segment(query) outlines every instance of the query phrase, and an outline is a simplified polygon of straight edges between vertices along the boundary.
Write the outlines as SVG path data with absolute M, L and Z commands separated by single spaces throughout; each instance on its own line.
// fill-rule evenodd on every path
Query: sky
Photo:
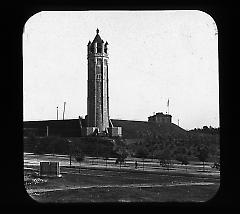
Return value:
M 147 121 L 148 117 L 158 112 L 168 112 L 167 103 L 169 98 L 169 112 L 172 116 L 172 122 L 187 130 L 206 126 L 219 127 L 219 92 L 218 69 L 218 39 L 217 24 L 211 16 L 204 12 L 195 10 L 187 10 L 165 11 L 57 11 L 42 11 L 29 18 L 25 24 L 23 31 L 23 121 L 48 120 L 57 120 L 57 106 L 58 108 L 58 119 L 62 119 L 64 102 L 66 102 L 64 119 L 76 119 L 80 116 L 84 117 L 87 113 L 87 44 L 94 39 L 97 27 L 102 40 L 109 42 L 109 86 L 110 118 L 128 120 Z

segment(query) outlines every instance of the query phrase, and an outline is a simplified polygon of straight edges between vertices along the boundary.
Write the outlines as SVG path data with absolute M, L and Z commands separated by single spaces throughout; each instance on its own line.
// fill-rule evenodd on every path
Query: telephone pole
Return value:
M 66 102 L 64 102 L 64 106 L 63 115 L 63 120 L 64 120 L 65 108 Z
M 58 119 L 58 105 L 57 107 L 57 121 Z
M 168 111 L 168 115 L 169 113 L 169 97 L 167 103 Z

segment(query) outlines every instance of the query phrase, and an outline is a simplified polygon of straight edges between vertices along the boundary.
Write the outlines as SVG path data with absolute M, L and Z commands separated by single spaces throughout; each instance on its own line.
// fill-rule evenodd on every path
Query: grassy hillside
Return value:
M 164 147 L 175 155 L 179 154 L 191 156 L 196 156 L 201 148 L 207 147 L 211 156 L 219 156 L 220 152 L 219 133 L 215 134 L 207 133 L 196 131 L 187 131 L 172 123 L 168 124 L 158 124 L 150 122 L 141 121 L 119 120 L 112 119 L 112 122 L 115 127 L 122 127 L 122 133 L 126 144 L 129 145 L 128 149 L 131 154 L 135 154 L 139 148 L 147 148 L 147 153 L 152 154 L 157 150 L 162 151 Z M 108 148 L 112 148 L 112 144 L 107 142 L 109 140 L 102 138 L 80 138 L 81 134 L 80 124 L 78 119 L 72 119 L 74 120 L 54 121 L 36 121 L 24 122 L 24 128 L 27 128 L 33 131 L 37 129 L 40 135 L 36 134 L 37 138 L 32 137 L 29 134 L 29 138 L 24 139 L 24 150 L 27 152 L 37 151 L 38 150 L 42 152 L 53 153 L 58 152 L 62 154 L 66 153 L 69 148 L 67 141 L 69 138 L 76 147 L 80 146 L 80 149 L 85 151 L 89 155 L 97 156 L 104 152 Z M 46 129 L 48 125 L 49 137 L 46 137 Z M 84 119 L 82 122 L 83 126 L 86 125 Z M 95 154 L 96 150 L 100 153 Z M 41 135 L 40 132 L 44 132 Z M 41 138 L 40 136 L 45 136 Z
M 118 126 L 122 127 L 122 133 L 124 138 L 131 139 L 140 138 L 145 135 L 148 134 L 152 134 L 164 136 L 171 136 L 175 138 L 184 138 L 188 137 L 188 131 L 187 131 L 176 125 L 172 123 L 170 124 L 159 124 L 141 121 L 120 120 L 115 120 L 113 119 L 112 121 L 114 126 Z
M 143 121 L 119 120 L 112 119 L 113 125 L 116 127 L 122 127 L 123 137 L 127 139 L 134 139 L 138 138 L 147 133 L 154 133 L 158 135 L 165 136 L 171 136 L 179 138 L 183 138 L 187 135 L 187 131 L 172 123 L 170 124 L 156 124 Z M 42 136 L 46 136 L 47 132 L 47 125 L 48 127 L 48 132 L 49 136 L 75 137 L 80 137 L 81 133 L 79 121 L 78 119 L 73 119 L 69 120 L 57 120 L 35 121 L 28 121 L 24 122 L 24 130 L 36 129 L 36 135 Z M 86 127 L 86 122 L 83 118 L 82 125 Z

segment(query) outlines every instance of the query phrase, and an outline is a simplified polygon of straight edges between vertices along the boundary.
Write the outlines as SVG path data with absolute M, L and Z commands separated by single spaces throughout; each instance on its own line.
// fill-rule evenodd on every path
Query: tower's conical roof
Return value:
M 99 34 L 99 29 L 96 30 L 97 34 L 94 39 L 92 43 L 103 43 L 104 42 L 101 38 Z

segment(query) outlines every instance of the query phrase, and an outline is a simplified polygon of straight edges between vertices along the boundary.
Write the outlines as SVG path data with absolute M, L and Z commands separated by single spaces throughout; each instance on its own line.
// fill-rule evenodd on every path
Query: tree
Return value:
M 49 145 L 49 137 L 45 137 L 43 138 L 37 138 L 36 144 L 34 146 L 34 153 L 37 154 L 42 154 L 49 153 L 48 147 Z
M 44 138 L 47 140 L 48 144 L 47 151 L 48 153 L 57 154 L 68 154 L 69 149 L 69 145 L 66 139 L 61 137 L 55 136 L 51 136 Z
M 106 162 L 105 161 L 106 164 L 106 168 L 107 166 L 107 161 L 111 155 L 111 151 L 112 152 L 109 146 L 105 146 L 101 148 L 103 148 L 103 158 Z
M 109 162 L 107 162 L 110 156 L 108 155 L 110 154 L 105 154 L 104 157 L 105 163 L 107 168 L 107 163 Z
M 30 131 L 28 134 L 28 136 L 26 139 L 24 136 L 24 151 L 27 152 L 35 152 L 34 148 L 37 142 L 37 138 L 34 132 Z
M 126 145 L 123 139 L 119 137 L 115 139 L 114 144 L 113 151 L 117 154 L 117 158 L 116 163 L 119 163 L 119 167 L 121 168 L 121 164 L 125 162 L 123 161 L 127 158 L 128 154 Z
M 117 157 L 117 158 L 115 163 L 118 164 L 119 162 L 119 167 L 121 170 L 121 166 L 124 162 L 126 157 L 121 156 Z
M 85 157 L 84 153 L 80 150 L 78 150 L 77 152 L 76 150 L 75 159 L 79 164 L 79 172 L 80 174 L 81 163 L 81 161 L 82 163 Z
M 143 162 L 143 171 L 144 169 L 144 161 L 148 154 L 148 152 L 146 148 L 147 147 L 142 146 L 138 146 L 136 150 L 135 155 L 137 158 L 142 158 Z
M 186 172 L 187 170 L 187 165 L 189 164 L 188 157 L 189 156 L 181 154 L 177 156 L 176 159 L 176 160 L 181 162 L 181 164 L 186 166 Z
M 93 151 L 94 156 L 98 157 L 97 158 L 97 160 L 96 164 L 98 164 L 98 158 L 100 153 L 101 155 L 101 147 L 102 147 L 98 142 L 95 144 L 94 153 Z
M 161 165 L 166 166 L 167 166 L 168 171 L 169 169 L 170 162 L 169 162 L 171 158 L 171 154 L 168 148 L 167 147 L 162 150 L 157 150 L 156 153 L 156 157 L 159 161 Z
M 197 156 L 200 161 L 203 162 L 203 171 L 205 171 L 205 166 L 204 164 L 208 158 L 209 154 L 209 151 L 207 146 L 201 145 L 198 149 L 198 151 Z

